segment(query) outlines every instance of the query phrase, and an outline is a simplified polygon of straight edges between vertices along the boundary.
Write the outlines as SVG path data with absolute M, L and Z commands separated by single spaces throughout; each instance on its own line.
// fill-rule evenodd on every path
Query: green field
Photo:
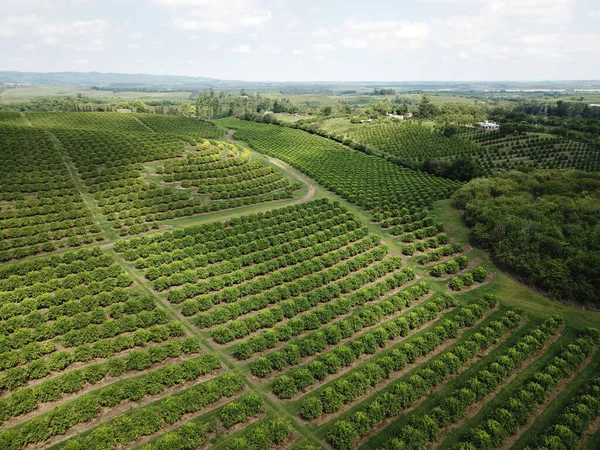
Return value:
M 449 197 L 462 183 L 414 170 L 298 129 L 231 119 L 210 122 L 176 116 L 105 113 L 29 113 L 0 113 L 0 225 L 2 262 L 0 266 L 0 449 L 118 449 L 167 450 L 209 448 L 229 450 L 283 448 L 324 449 L 501 448 L 542 448 L 561 439 L 578 444 L 571 448 L 597 448 L 599 408 L 576 407 L 582 402 L 600 405 L 599 336 L 587 327 L 600 327 L 600 313 L 551 300 L 498 267 L 484 250 L 477 248 Z M 576 422 L 568 436 L 559 431 Z M 345 124 L 330 118 L 331 129 Z

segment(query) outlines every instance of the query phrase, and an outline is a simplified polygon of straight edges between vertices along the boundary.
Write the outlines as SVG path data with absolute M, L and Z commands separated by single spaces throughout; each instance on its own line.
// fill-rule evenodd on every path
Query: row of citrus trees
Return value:
M 0 169 L 0 200 L 7 203 L 0 212 L 0 261 L 4 262 L 66 247 L 76 247 L 83 244 L 89 244 L 103 239 L 100 227 L 95 222 L 69 174 L 59 150 L 48 134 L 42 131 L 20 126 L 7 126 L 0 119 L 0 158 L 2 162 Z

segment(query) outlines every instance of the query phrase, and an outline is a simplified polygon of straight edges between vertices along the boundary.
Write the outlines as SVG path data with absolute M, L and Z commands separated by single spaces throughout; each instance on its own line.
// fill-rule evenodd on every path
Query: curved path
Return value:
M 303 183 L 308 186 L 308 190 L 307 194 L 291 203 L 288 205 L 293 205 L 306 202 L 312 198 L 316 194 L 316 189 L 314 185 L 311 181 L 298 171 L 294 169 L 288 164 L 278 159 L 268 156 L 264 155 L 269 162 L 274 165 L 289 173 L 298 179 Z M 245 144 L 240 141 L 235 140 L 233 137 L 235 130 L 229 130 L 226 137 L 227 141 L 234 144 L 241 145 Z

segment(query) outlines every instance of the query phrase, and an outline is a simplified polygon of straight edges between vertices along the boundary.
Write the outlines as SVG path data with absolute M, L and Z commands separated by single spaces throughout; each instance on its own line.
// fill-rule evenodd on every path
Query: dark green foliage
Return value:
M 537 171 L 529 174 L 514 172 L 493 178 L 474 180 L 455 194 L 455 204 L 465 210 L 465 219 L 478 243 L 490 249 L 496 260 L 543 289 L 555 298 L 597 305 L 600 297 L 600 178 L 589 173 L 574 171 Z

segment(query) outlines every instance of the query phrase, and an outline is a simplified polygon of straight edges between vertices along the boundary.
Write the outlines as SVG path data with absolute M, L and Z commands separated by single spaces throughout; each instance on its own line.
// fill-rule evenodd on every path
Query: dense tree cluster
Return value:
M 354 139 L 370 148 L 378 150 L 388 160 L 407 167 L 428 171 L 437 175 L 445 176 L 462 181 L 470 179 L 480 174 L 479 168 L 475 164 L 468 172 L 465 163 L 478 156 L 482 151 L 475 143 L 457 136 L 450 136 L 419 123 L 405 122 L 406 123 L 379 124 L 357 127 L 351 131 L 350 136 Z
M 465 210 L 465 219 L 478 243 L 490 249 L 493 256 L 497 261 L 546 291 L 553 297 L 597 305 L 600 297 L 600 182 L 597 177 L 585 172 L 571 171 L 540 171 L 529 174 L 514 172 L 486 180 L 475 180 L 456 193 L 455 204 Z

